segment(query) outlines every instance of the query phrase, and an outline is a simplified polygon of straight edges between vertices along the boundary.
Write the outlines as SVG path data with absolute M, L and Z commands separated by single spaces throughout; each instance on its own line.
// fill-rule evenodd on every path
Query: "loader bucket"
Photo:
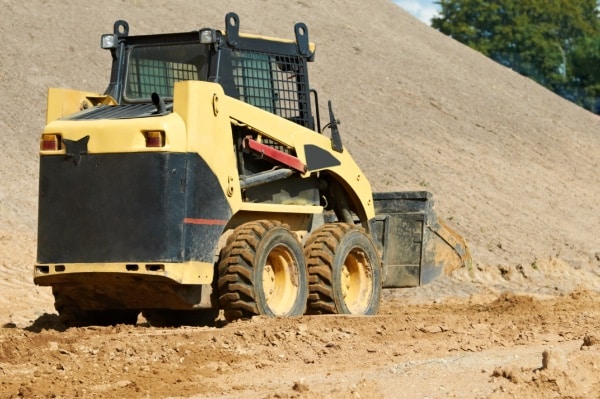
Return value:
M 461 267 L 469 265 L 471 258 L 466 242 L 462 237 L 436 216 L 431 193 L 423 191 L 417 192 L 404 192 L 374 193 L 374 202 L 376 217 L 373 226 L 373 235 L 381 245 L 384 274 L 384 288 L 417 286 L 431 282 L 440 276 Z

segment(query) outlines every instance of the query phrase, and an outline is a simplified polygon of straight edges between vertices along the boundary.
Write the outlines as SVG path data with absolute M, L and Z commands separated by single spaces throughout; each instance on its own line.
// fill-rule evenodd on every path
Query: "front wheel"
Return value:
M 219 276 L 218 282 L 219 302 L 225 317 L 229 321 L 242 318 L 248 318 L 255 315 L 280 316 L 298 316 L 305 313 L 308 290 L 306 266 L 302 246 L 292 232 L 284 225 L 276 221 L 263 220 L 243 224 L 234 230 L 221 254 L 218 270 Z
M 338 314 L 371 315 L 378 313 L 381 299 L 382 283 L 381 265 L 375 246 L 370 238 L 360 229 L 353 225 L 345 223 L 330 223 L 322 226 L 310 235 L 305 245 L 305 255 L 307 262 L 309 277 L 309 294 L 308 305 L 310 313 L 319 314 Z

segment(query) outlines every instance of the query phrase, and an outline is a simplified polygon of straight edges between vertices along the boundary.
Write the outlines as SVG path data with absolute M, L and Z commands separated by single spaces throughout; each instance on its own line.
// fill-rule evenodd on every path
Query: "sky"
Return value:
M 392 1 L 401 7 L 406 11 L 428 25 L 430 25 L 430 21 L 433 16 L 437 13 L 439 9 L 439 5 L 433 3 L 437 0 L 394 0 Z

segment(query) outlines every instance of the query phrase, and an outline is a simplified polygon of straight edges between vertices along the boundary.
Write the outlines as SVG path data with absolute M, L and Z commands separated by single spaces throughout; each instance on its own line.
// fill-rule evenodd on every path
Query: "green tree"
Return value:
M 482 0 L 440 0 L 441 11 L 438 17 L 431 19 L 433 27 L 504 65 L 534 80 L 560 95 L 596 112 L 598 111 L 595 99 L 600 93 L 600 72 L 598 68 L 600 59 L 600 27 L 597 0 L 498 0 L 493 2 Z
M 575 93 L 579 103 L 585 107 L 600 114 L 600 35 L 596 35 L 591 37 L 585 37 L 579 40 L 573 47 L 570 59 L 573 72 L 573 83 L 571 86 L 571 93 Z

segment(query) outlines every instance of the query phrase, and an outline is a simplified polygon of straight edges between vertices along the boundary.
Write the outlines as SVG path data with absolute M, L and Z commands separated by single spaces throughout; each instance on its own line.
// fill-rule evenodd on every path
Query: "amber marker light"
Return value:
M 59 134 L 43 134 L 41 139 L 40 146 L 40 151 L 58 151 L 61 147 L 61 139 Z
M 165 143 L 165 132 L 163 131 L 145 131 L 144 134 L 146 143 L 146 147 L 164 147 Z

